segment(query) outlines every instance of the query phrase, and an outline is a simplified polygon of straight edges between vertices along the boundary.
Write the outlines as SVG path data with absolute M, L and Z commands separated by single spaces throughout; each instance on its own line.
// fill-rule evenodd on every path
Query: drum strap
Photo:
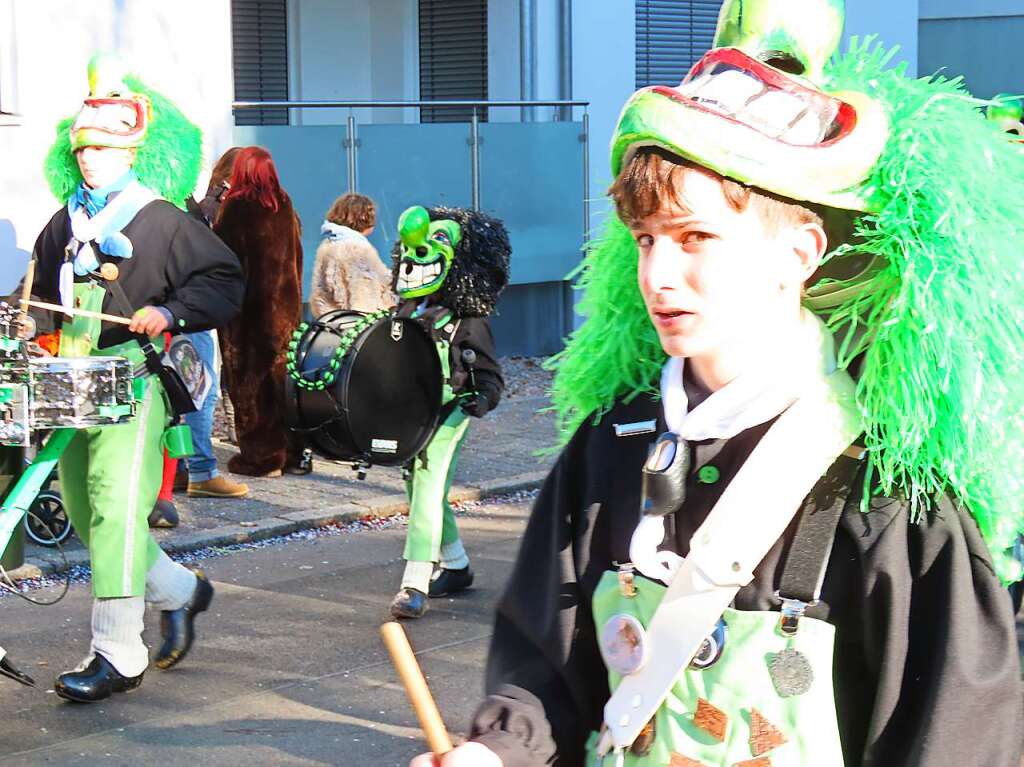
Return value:
M 197 410 L 195 403 L 184 382 L 177 371 L 164 363 L 148 337 L 142 334 L 132 334 L 144 354 L 147 371 L 158 377 L 166 393 L 169 406 L 173 413 L 175 423 L 183 415 Z M 108 280 L 106 284 L 121 312 L 127 317 L 131 317 L 134 311 L 120 283 L 116 280 Z

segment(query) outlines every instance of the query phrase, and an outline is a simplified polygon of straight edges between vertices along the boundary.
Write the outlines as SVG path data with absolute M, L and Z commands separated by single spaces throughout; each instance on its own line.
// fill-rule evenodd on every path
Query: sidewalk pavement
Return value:
M 348 464 L 338 464 L 314 456 L 314 471 L 308 475 L 266 479 L 227 474 L 227 459 L 237 451 L 231 444 L 214 441 L 220 470 L 232 479 L 249 484 L 250 494 L 244 499 L 191 498 L 180 492 L 173 497 L 181 519 L 179 528 L 153 531 L 164 550 L 178 552 L 264 539 L 335 522 L 343 523 L 370 516 L 386 517 L 408 511 L 400 468 L 372 467 L 364 480 L 359 480 Z M 554 460 L 555 455 L 535 456 L 536 451 L 555 445 L 556 434 L 554 414 L 538 412 L 549 405 L 546 396 L 504 399 L 497 410 L 482 419 L 473 419 L 464 445 L 450 496 L 451 500 L 471 500 L 539 486 Z M 31 578 L 62 571 L 65 562 L 55 550 L 26 543 L 26 566 L 15 572 L 18 578 Z M 87 552 L 75 535 L 64 546 L 70 566 L 88 564 Z

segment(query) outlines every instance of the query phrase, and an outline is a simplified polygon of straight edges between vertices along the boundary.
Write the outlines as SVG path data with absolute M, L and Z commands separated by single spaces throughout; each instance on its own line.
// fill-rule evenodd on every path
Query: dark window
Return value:
M 486 100 L 488 91 L 487 46 L 487 0 L 419 0 L 420 97 L 424 100 Z M 472 108 L 421 108 L 421 122 L 467 122 L 471 120 Z M 482 109 L 478 113 L 481 120 L 486 120 L 486 110 Z
M 231 0 L 232 39 L 235 101 L 288 100 L 288 38 L 286 0 Z M 288 125 L 288 110 L 279 108 L 235 110 L 235 125 Z
M 678 85 L 692 66 L 711 47 L 722 0 L 636 0 L 636 88 L 652 85 Z

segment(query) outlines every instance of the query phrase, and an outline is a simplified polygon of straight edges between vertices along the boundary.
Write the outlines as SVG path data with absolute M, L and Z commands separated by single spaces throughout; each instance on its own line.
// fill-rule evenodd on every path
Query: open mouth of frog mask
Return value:
M 888 138 L 888 120 L 881 105 L 865 93 L 846 91 L 829 92 L 825 87 L 824 64 L 839 42 L 842 19 L 824 15 L 818 28 L 810 28 L 798 17 L 776 9 L 789 4 L 773 4 L 755 16 L 756 3 L 732 1 L 722 7 L 715 47 L 700 60 L 678 86 L 656 85 L 638 90 L 625 105 L 612 143 L 612 169 L 615 175 L 640 147 L 658 146 L 730 178 L 791 198 L 849 210 L 870 210 L 870 191 L 863 187 Z

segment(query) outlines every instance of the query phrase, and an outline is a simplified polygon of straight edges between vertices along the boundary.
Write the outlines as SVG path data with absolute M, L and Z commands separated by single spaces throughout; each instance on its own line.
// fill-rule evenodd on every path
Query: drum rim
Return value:
M 29 359 L 29 369 L 37 369 L 41 370 L 67 368 L 104 370 L 113 367 L 125 367 L 129 369 L 135 369 L 130 360 L 124 357 L 116 356 L 97 356 L 84 357 L 57 357 L 35 358 Z

